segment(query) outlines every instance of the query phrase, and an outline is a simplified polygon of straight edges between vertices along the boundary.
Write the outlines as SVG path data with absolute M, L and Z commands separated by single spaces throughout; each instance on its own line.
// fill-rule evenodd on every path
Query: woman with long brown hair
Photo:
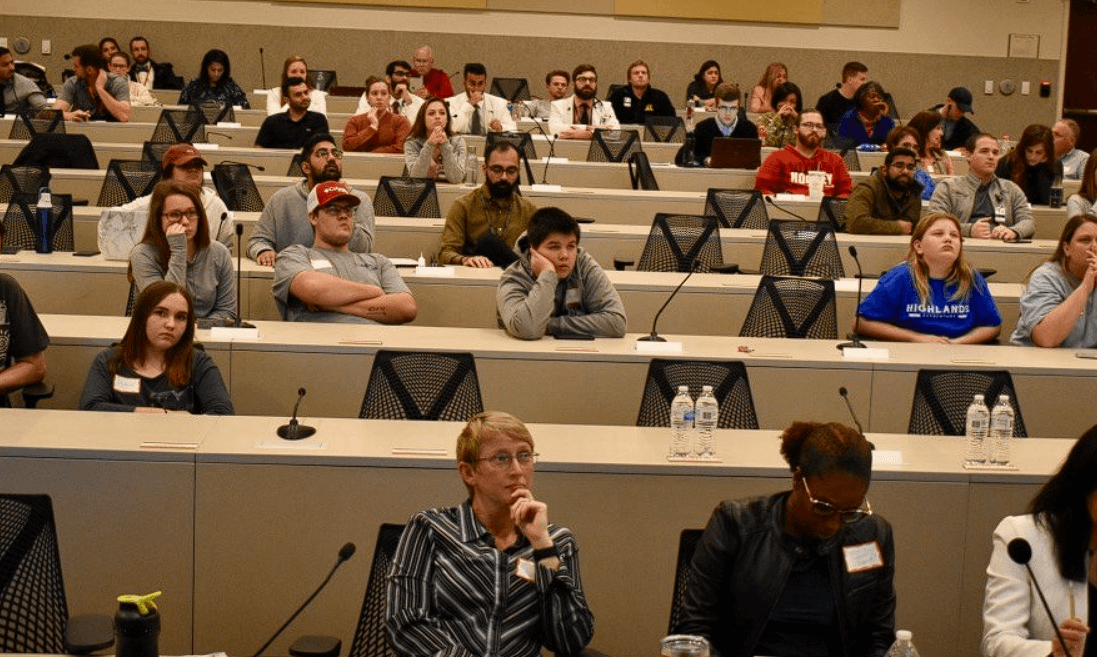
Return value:
M 934 174 L 955 175 L 953 163 L 943 147 L 943 141 L 942 115 L 938 112 L 921 111 L 915 114 L 906 124 L 919 133 L 921 146 L 919 154 L 922 167 L 927 173 Z
M 787 66 L 779 62 L 774 62 L 768 65 L 756 85 L 752 90 L 749 101 L 748 110 L 753 113 L 762 113 L 774 111 L 772 100 L 773 92 L 781 85 L 788 81 L 788 71 Z
M 1049 127 L 1037 124 L 1026 127 L 1016 147 L 998 163 L 996 174 L 999 178 L 1011 180 L 1020 187 L 1031 204 L 1048 205 L 1050 198 L 1050 190 L 1055 178 L 1062 179 L 1062 165 L 1055 159 L 1052 133 Z
M 463 182 L 465 174 L 467 147 L 463 137 L 453 135 L 450 125 L 448 104 L 443 99 L 433 96 L 426 99 L 417 115 L 407 139 L 404 143 L 405 162 L 409 177 L 424 177 L 456 183 Z

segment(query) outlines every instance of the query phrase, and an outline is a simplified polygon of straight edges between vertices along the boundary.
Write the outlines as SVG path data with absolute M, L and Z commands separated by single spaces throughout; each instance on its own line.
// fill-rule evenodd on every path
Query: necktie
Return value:
M 397 114 L 399 114 L 401 110 L 400 103 L 400 101 L 394 101 L 392 105 L 392 111 Z
M 471 133 L 477 135 L 484 135 L 482 122 L 480 114 L 480 108 L 474 104 L 474 110 L 472 120 Z
M 588 104 L 583 104 L 580 115 L 579 122 L 582 125 L 589 125 L 591 122 L 590 112 L 590 108 Z

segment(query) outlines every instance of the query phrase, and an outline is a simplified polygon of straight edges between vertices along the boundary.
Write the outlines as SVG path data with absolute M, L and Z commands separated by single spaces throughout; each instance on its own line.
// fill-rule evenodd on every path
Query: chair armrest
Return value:
M 615 257 L 613 261 L 614 265 L 614 269 L 618 271 L 624 271 L 628 267 L 632 267 L 636 261 L 630 260 L 619 259 Z
M 45 380 L 36 384 L 23 387 L 20 392 L 23 398 L 25 407 L 31 409 L 36 408 L 37 404 L 42 400 L 52 398 L 54 393 L 54 385 L 50 380 Z
M 288 650 L 292 657 L 338 657 L 341 651 L 341 640 L 334 637 L 318 635 L 304 635 L 295 640 Z
M 65 649 L 68 654 L 82 655 L 107 648 L 114 644 L 113 621 L 108 615 L 80 615 L 69 618 L 65 629 L 64 644 Z

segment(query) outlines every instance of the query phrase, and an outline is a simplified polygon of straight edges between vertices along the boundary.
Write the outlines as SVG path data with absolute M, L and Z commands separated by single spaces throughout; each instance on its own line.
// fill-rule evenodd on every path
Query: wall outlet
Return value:
M 1031 91 L 1031 85 L 1029 81 L 1022 81 L 1021 86 L 1021 95 L 1030 95 Z
M 989 95 L 993 95 L 994 91 L 995 84 L 993 80 L 986 80 L 984 84 L 984 94 Z
M 52 45 L 51 40 L 45 39 L 41 43 L 41 54 L 46 55 L 50 55 L 52 51 Z

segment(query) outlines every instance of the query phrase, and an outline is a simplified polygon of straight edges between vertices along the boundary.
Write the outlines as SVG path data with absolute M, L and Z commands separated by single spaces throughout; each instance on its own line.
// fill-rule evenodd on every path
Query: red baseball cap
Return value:
M 182 166 L 195 160 L 199 160 L 203 166 L 209 166 L 201 154 L 192 144 L 186 143 L 179 143 L 174 145 L 165 152 L 162 161 L 162 170 L 167 168 L 169 164 L 175 166 Z
M 307 212 L 311 213 L 318 208 L 323 207 L 337 200 L 344 199 L 349 205 L 357 206 L 362 202 L 359 197 L 353 194 L 346 183 L 339 181 L 326 181 L 315 185 L 310 192 L 307 201 Z

